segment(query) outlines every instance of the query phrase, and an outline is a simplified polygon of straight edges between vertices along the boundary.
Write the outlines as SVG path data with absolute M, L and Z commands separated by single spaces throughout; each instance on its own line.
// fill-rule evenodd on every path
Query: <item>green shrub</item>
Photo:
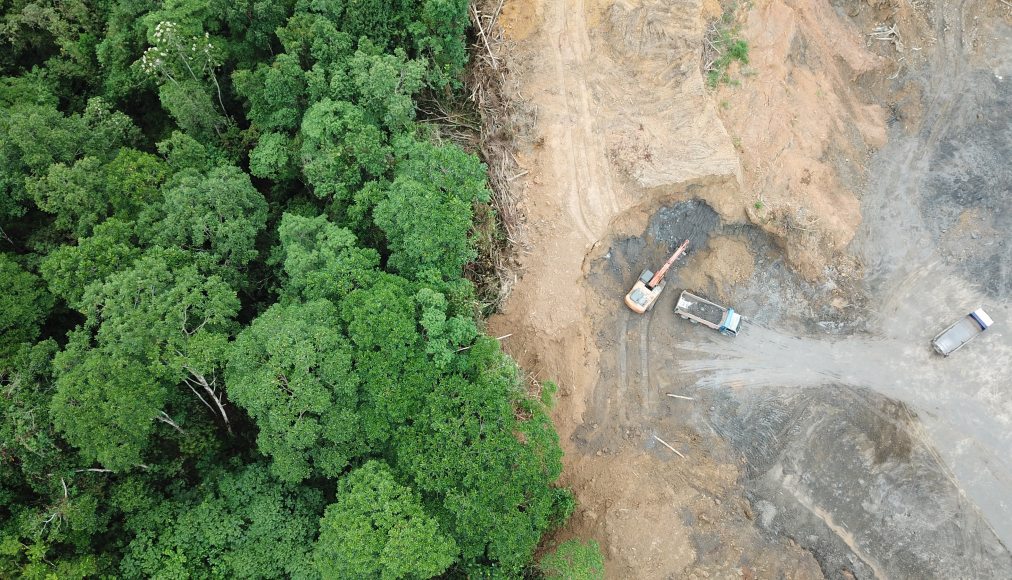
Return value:
M 743 65 L 748 64 L 749 60 L 748 54 L 749 50 L 747 42 L 739 37 L 737 27 L 718 28 L 715 38 L 709 39 L 709 44 L 716 53 L 716 57 L 710 62 L 706 72 L 707 85 L 711 88 L 715 88 L 719 83 L 726 83 L 737 84 L 730 77 L 728 71 L 731 64 L 736 61 Z M 728 20 L 721 21 L 727 26 Z
M 605 578 L 604 559 L 597 541 L 592 540 L 582 543 L 578 540 L 570 540 L 558 546 L 556 550 L 542 558 L 539 567 L 547 579 L 574 580 L 596 580 Z

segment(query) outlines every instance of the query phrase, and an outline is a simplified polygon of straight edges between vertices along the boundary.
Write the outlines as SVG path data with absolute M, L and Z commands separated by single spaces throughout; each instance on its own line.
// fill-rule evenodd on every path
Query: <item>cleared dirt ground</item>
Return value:
M 1012 577 L 1012 465 L 1006 452 L 1012 442 L 1010 274 L 1012 217 L 1012 102 L 1012 21 L 1002 2 L 797 2 L 772 0 L 736 7 L 682 0 L 558 1 L 506 0 L 499 22 L 512 40 L 511 69 L 536 118 L 531 133 L 519 137 L 518 156 L 526 174 L 515 181 L 528 221 L 523 273 L 502 313 L 490 320 L 490 332 L 513 335 L 503 344 L 536 378 L 557 380 L 561 396 L 554 415 L 566 452 L 563 482 L 574 489 L 581 506 L 559 538 L 593 537 L 603 544 L 610 578 L 987 578 Z M 699 68 L 709 22 L 724 11 L 732 15 L 750 46 L 751 64 L 731 71 L 738 85 L 707 89 Z M 682 287 L 732 305 L 750 318 L 742 334 L 733 341 L 675 318 L 672 305 Z M 631 314 L 620 302 L 642 267 L 655 266 L 685 237 L 691 240 L 689 257 L 678 264 L 658 305 L 646 317 Z M 950 321 L 982 303 L 996 320 L 996 328 L 948 360 L 933 356 L 927 341 Z

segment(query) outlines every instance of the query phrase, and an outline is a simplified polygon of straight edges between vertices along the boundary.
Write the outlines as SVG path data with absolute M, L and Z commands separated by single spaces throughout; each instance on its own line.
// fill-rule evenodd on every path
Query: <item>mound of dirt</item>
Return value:
M 825 267 L 849 244 L 862 217 L 856 192 L 864 179 L 868 154 L 885 143 L 887 110 L 871 102 L 859 85 L 861 78 L 882 77 L 893 61 L 872 52 L 866 45 L 866 34 L 828 3 L 787 0 L 759 0 L 741 19 L 741 34 L 749 46 L 749 64 L 732 77 L 741 86 L 723 85 L 715 96 L 722 103 L 720 115 L 737 146 L 742 164 L 741 203 L 748 208 L 749 219 L 780 240 L 790 262 L 809 280 L 823 277 Z
M 681 279 L 688 288 L 704 291 L 713 290 L 721 300 L 726 302 L 731 299 L 734 288 L 751 277 L 755 268 L 754 259 L 748 245 L 740 239 L 725 237 L 713 238 L 705 250 L 693 256 L 684 269 Z

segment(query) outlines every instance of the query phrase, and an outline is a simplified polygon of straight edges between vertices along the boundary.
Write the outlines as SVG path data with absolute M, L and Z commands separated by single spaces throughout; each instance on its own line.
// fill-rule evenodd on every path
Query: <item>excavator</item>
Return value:
M 690 241 L 686 239 L 656 273 L 647 269 L 643 270 L 634 286 L 625 297 L 625 303 L 635 313 L 642 314 L 651 309 L 660 295 L 666 283 L 664 278 L 669 269 L 677 259 L 683 255 Z

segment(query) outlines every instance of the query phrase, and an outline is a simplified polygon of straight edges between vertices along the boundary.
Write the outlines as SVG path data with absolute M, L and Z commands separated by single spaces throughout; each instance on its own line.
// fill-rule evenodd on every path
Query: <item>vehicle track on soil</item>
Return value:
M 557 174 L 566 176 L 566 207 L 578 229 L 588 243 L 595 243 L 605 234 L 610 218 L 620 210 L 612 188 L 602 130 L 594 123 L 598 117 L 591 102 L 592 95 L 582 71 L 591 64 L 591 53 L 582 0 L 570 0 L 564 3 L 555 4 L 557 28 L 552 31 L 557 40 L 553 54 L 553 65 L 565 105 L 565 138 L 558 148 L 564 155 L 552 157 L 557 161 L 555 167 Z
M 617 365 L 619 370 L 618 377 L 620 388 L 618 396 L 628 398 L 630 390 L 629 386 L 631 382 L 629 373 L 628 360 L 628 338 L 631 315 L 625 312 L 620 318 L 618 329 Z M 628 408 L 626 405 L 619 405 L 620 413 L 618 420 L 621 425 L 629 424 Z M 602 422 L 607 423 L 612 415 L 608 407 L 603 407 L 604 413 L 601 417 Z M 594 389 L 604 395 L 607 391 L 599 381 Z M 607 400 L 614 401 L 613 397 L 604 396 Z
M 640 320 L 638 331 L 639 331 L 639 343 L 640 388 L 642 399 L 642 405 L 644 409 L 649 409 L 655 407 L 657 402 L 657 397 L 655 392 L 650 383 L 650 366 L 649 362 L 650 354 L 650 326 L 653 319 L 653 312 L 651 311 Z
M 873 230 L 867 238 L 873 240 L 882 237 L 884 231 L 898 226 L 913 234 L 899 239 L 903 244 L 858 244 L 858 249 L 869 263 L 871 280 L 886 278 L 911 257 L 916 257 L 915 263 L 929 258 L 931 244 L 927 241 L 924 223 L 918 207 L 910 203 L 910 199 L 919 199 L 917 193 L 918 181 L 910 179 L 910 175 L 923 175 L 927 173 L 931 155 L 936 150 L 944 136 L 951 130 L 954 112 L 965 98 L 966 86 L 962 22 L 966 0 L 962 0 L 954 5 L 943 4 L 935 24 L 935 35 L 939 40 L 934 64 L 928 68 L 930 76 L 926 85 L 931 92 L 927 97 L 922 130 L 924 138 L 908 140 L 904 151 L 893 154 L 902 158 L 901 162 L 881 163 L 875 169 L 877 189 L 903 193 L 884 197 L 875 216 L 864 215 L 864 229 Z M 946 10 L 951 10 L 955 26 L 949 26 Z

